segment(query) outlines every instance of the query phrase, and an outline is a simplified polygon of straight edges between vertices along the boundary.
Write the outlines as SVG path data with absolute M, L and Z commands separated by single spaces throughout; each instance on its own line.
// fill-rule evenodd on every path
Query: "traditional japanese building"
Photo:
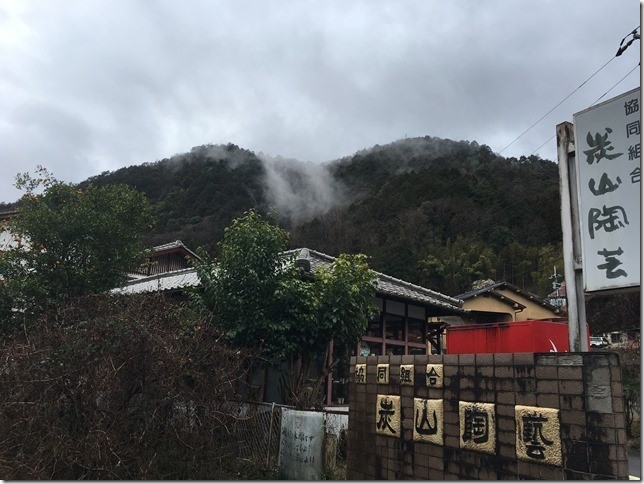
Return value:
M 456 298 L 463 300 L 463 308 L 468 310 L 468 314 L 461 320 L 465 323 L 487 323 L 558 318 L 563 315 L 561 307 L 554 306 L 546 300 L 507 282 L 497 282 L 457 296 Z M 457 322 L 452 320 L 451 324 Z
M 129 274 L 130 280 L 122 286 L 112 290 L 112 293 L 123 294 L 131 294 L 160 291 L 172 294 L 180 295 L 185 287 L 194 287 L 200 284 L 195 270 L 189 261 L 199 259 L 198 255 L 184 245 L 181 241 L 177 241 L 153 247 L 150 251 L 147 262 L 137 271 Z
M 369 321 L 367 330 L 360 343 L 351 351 L 351 355 L 414 355 L 442 353 L 440 333 L 445 325 L 439 321 L 446 317 L 467 317 L 468 311 L 463 309 L 463 301 L 440 293 L 381 273 L 377 273 L 376 304 L 380 311 L 378 315 Z M 149 264 L 132 276 L 131 281 L 111 292 L 125 294 L 161 291 L 180 294 L 185 287 L 197 287 L 200 283 L 195 269 L 190 267 L 188 260 L 198 256 L 179 241 L 169 244 L 155 247 L 151 252 Z M 316 270 L 321 267 L 330 267 L 336 258 L 308 248 L 302 248 L 283 252 L 284 257 L 293 258 L 302 269 L 303 277 L 315 277 Z M 347 369 L 339 368 L 327 381 L 327 404 L 342 402 L 345 394 L 345 385 L 348 380 Z M 279 401 L 277 373 L 266 372 L 261 383 L 263 398 L 268 401 Z M 329 354 L 333 354 L 332 342 Z M 324 362 L 318 361 L 318 367 Z
M 369 321 L 366 332 L 359 344 L 351 351 L 351 356 L 409 355 L 442 354 L 442 332 L 445 324 L 440 321 L 445 317 L 467 317 L 468 312 L 462 308 L 462 301 L 421 286 L 417 285 L 377 272 L 376 303 L 379 310 L 378 315 Z M 320 266 L 330 267 L 336 258 L 311 249 L 302 248 L 286 252 L 285 255 L 295 257 L 296 263 L 313 275 Z M 348 368 L 338 367 L 328 378 L 326 404 L 343 403 L 347 394 Z M 331 359 L 333 354 L 333 342 L 330 342 L 331 348 L 329 352 Z M 266 388 L 269 392 L 275 386 L 268 383 Z M 267 375 L 267 380 L 271 380 L 271 375 Z

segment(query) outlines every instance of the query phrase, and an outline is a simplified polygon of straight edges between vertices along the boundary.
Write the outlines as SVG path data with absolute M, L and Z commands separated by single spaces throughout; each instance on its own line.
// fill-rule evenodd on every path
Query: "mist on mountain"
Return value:
M 460 141 L 424 136 L 366 148 L 343 158 L 319 164 L 256 153 L 231 143 L 224 145 L 206 144 L 161 160 L 102 173 L 81 183 L 107 184 L 124 183 L 144 192 L 152 204 L 157 222 L 144 241 L 150 246 L 180 239 L 191 248 L 201 246 L 216 256 L 217 243 L 232 220 L 251 208 L 276 215 L 276 221 L 292 234 L 292 247 L 310 247 L 331 255 L 360 252 L 369 256 L 372 267 L 379 271 L 453 295 L 469 290 L 472 282 L 481 279 L 506 280 L 543 295 L 549 291 L 553 266 L 562 271 L 561 237 L 557 164 L 537 157 L 504 158 L 477 141 Z

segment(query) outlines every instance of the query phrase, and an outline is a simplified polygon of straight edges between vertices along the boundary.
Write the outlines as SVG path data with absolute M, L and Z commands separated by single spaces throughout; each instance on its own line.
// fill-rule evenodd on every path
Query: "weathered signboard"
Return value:
M 400 378 L 399 380 L 401 385 L 412 386 L 414 385 L 414 365 L 405 364 L 400 366 Z
M 364 364 L 357 364 L 355 367 L 355 382 L 359 384 L 366 384 L 366 365 Z
M 577 181 L 584 288 L 586 292 L 627 288 L 640 285 L 640 189 L 641 185 L 640 104 L 640 89 L 638 88 L 574 115 Z
M 323 446 L 325 426 L 324 414 L 320 412 L 315 412 L 284 409 L 282 413 L 280 446 L 279 453 L 279 466 L 280 472 L 285 479 L 294 480 L 316 480 L 321 478 L 323 467 Z
M 434 388 L 443 388 L 443 364 L 426 364 L 426 386 Z

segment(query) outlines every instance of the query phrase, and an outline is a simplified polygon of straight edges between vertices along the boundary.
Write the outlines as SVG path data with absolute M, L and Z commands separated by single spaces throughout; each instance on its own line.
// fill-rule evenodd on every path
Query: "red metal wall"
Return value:
M 448 327 L 446 333 L 446 354 L 510 353 L 537 352 L 569 352 L 569 347 L 568 327 L 567 322 L 560 322 L 531 320 L 505 323 L 475 324 Z

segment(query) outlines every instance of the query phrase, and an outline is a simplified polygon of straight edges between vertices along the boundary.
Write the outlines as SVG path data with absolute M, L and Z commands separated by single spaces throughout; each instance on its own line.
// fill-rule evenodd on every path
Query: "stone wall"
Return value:
M 352 357 L 351 362 L 349 417 L 347 449 L 347 479 L 358 480 L 391 479 L 477 479 L 486 480 L 509 479 L 628 479 L 624 409 L 620 368 L 617 355 L 612 353 L 523 353 L 517 354 L 390 356 Z

